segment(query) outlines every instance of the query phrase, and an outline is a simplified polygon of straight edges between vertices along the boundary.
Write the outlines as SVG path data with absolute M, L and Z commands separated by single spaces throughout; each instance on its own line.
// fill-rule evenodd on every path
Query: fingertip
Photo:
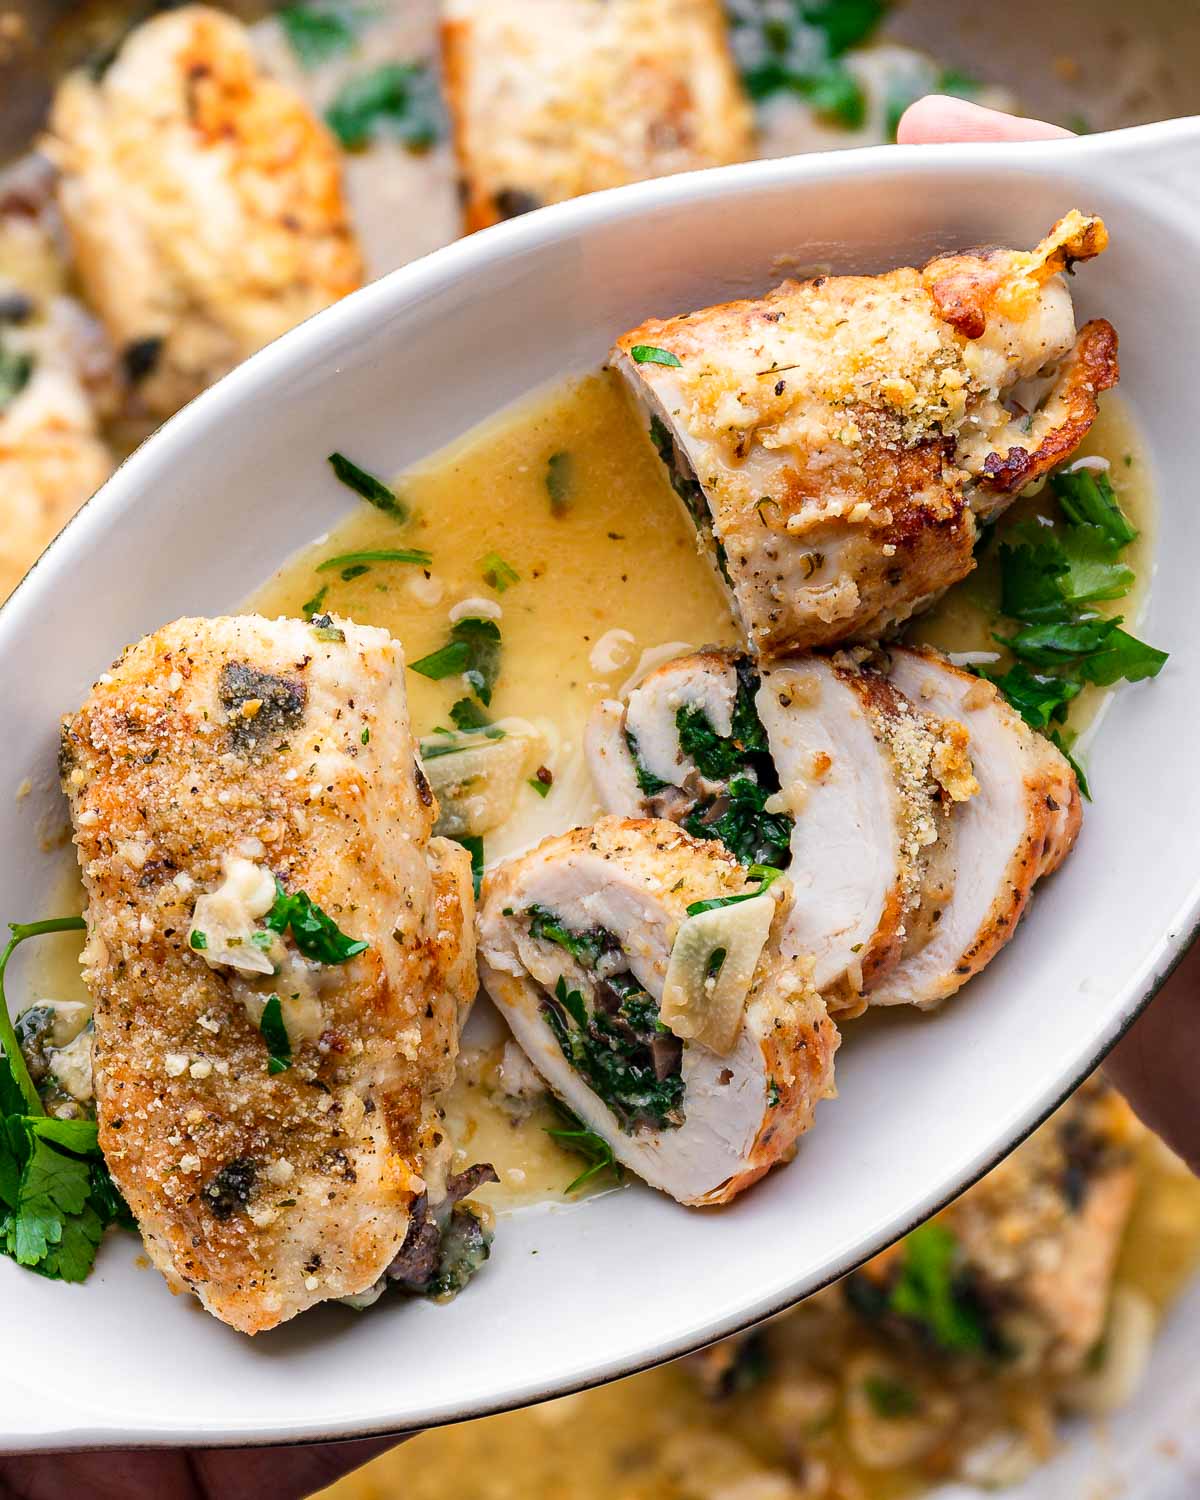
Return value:
M 1015 142 L 1069 137 L 1071 132 L 1051 123 L 1039 120 L 1019 118 L 951 96 L 932 94 L 919 99 L 907 109 L 899 121 L 896 140 L 901 144 L 931 144 L 953 142 Z

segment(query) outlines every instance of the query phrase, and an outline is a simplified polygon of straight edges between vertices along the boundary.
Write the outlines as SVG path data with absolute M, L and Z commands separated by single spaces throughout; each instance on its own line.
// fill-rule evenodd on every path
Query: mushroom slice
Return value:
M 871 991 L 870 1002 L 877 1005 L 912 1004 L 926 1009 L 937 1005 L 985 967 L 1011 936 L 1038 879 L 1056 869 L 1073 846 L 1081 821 L 1081 799 L 1075 775 L 1065 758 L 1049 741 L 1034 732 L 991 684 L 956 667 L 935 651 L 895 648 L 890 651 L 890 681 L 920 709 L 965 725 L 979 792 L 957 810 L 952 827 L 954 880 L 951 898 L 924 911 L 921 942 L 911 945 L 899 964 Z
M 816 1104 L 833 1093 L 833 1059 L 839 1035 L 803 966 L 780 958 L 779 939 L 790 901 L 787 882 L 746 868 L 716 843 L 698 841 L 666 821 L 609 819 L 546 840 L 529 853 L 500 865 L 485 878 L 479 926 L 481 975 L 520 1044 L 551 1087 L 583 1121 L 609 1142 L 618 1160 L 684 1204 L 714 1204 L 729 1200 L 791 1154 L 797 1139 L 811 1125 Z
M 665 664 L 632 690 L 626 704 L 603 703 L 588 730 L 589 761 L 608 811 L 670 817 L 697 837 L 720 840 L 741 858 L 788 868 L 794 897 L 780 940 L 784 957 L 813 960 L 813 982 L 833 1009 L 857 1012 L 863 1008 L 862 992 L 898 960 L 932 872 L 941 870 L 953 805 L 975 791 L 963 727 L 917 710 L 887 679 L 844 654 L 799 656 L 755 673 L 748 657 L 710 650 Z
M 787 282 L 766 296 L 645 323 L 618 339 L 610 357 L 645 417 L 651 437 L 728 590 L 755 653 L 764 658 L 853 639 L 871 639 L 922 609 L 973 568 L 974 512 L 992 514 L 1012 494 L 1073 452 L 1095 417 L 1097 395 L 1117 380 L 1117 339 L 1110 325 L 1098 319 L 1076 334 L 1072 300 L 1062 272 L 1104 250 L 1108 238 L 1101 220 L 1071 211 L 1033 251 L 982 249 L 875 276 L 827 276 Z

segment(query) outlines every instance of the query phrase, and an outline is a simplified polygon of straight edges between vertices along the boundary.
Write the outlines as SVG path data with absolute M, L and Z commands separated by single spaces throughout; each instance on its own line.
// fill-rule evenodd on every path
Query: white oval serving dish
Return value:
M 548 1397 L 677 1355 L 789 1305 L 900 1235 L 996 1162 L 1092 1068 L 1151 994 L 1192 930 L 1200 903 L 1200 802 L 1193 793 L 1200 722 L 1200 654 L 1193 648 L 1200 541 L 1200 425 L 1194 413 L 1200 318 L 1200 122 L 1193 119 L 1086 139 L 1011 146 L 892 148 L 757 163 L 595 195 L 492 229 L 394 273 L 287 335 L 214 387 L 148 440 L 67 528 L 0 613 L 2 916 L 27 920 L 48 908 L 64 855 L 43 853 L 45 833 L 65 820 L 54 777 L 58 721 L 124 644 L 178 615 L 229 612 L 293 550 L 337 521 L 349 502 L 324 460 L 337 447 L 379 473 L 396 472 L 534 388 L 601 362 L 614 335 L 645 318 L 768 287 L 795 266 L 877 271 L 964 244 L 1031 244 L 1071 205 L 1105 216 L 1114 247 L 1075 283 L 1081 317 L 1104 313 L 1121 332 L 1122 388 L 1147 436 L 1162 504 L 1158 566 L 1143 634 L 1174 653 L 1159 680 L 1118 694 L 1091 754 L 1094 801 L 1076 855 L 1044 889 L 1012 946 L 938 1016 L 890 1016 L 855 1035 L 839 1057 L 840 1102 L 825 1106 L 795 1161 L 723 1211 L 693 1212 L 636 1187 L 567 1207 L 525 1211 L 502 1221 L 487 1271 L 449 1308 L 392 1299 L 362 1317 L 329 1307 L 251 1342 L 219 1324 L 135 1262 L 136 1241 L 113 1235 L 87 1285 L 66 1288 L 0 1262 L 0 1308 L 10 1355 L 0 1376 L 0 1449 L 273 1441 L 411 1429 Z

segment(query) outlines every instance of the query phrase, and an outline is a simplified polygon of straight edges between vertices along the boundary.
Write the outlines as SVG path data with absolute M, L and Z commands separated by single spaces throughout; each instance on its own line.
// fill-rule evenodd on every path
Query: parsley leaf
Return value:
M 887 10 L 887 0 L 793 0 L 782 7 L 767 0 L 727 0 L 734 52 L 748 94 L 757 104 L 783 93 L 806 99 L 814 109 L 848 128 L 859 128 L 865 119 L 865 97 L 860 84 L 841 59 L 844 53 L 869 38 Z
M 479 897 L 484 870 L 484 842 L 482 836 L 474 835 L 459 835 L 454 839 L 470 853 L 473 888 L 476 901 Z
M 1055 729 L 1050 731 L 1048 737 L 1068 762 L 1076 777 L 1081 794 L 1086 800 L 1091 801 L 1090 786 L 1084 769 L 1071 752 L 1075 739 L 1074 734 Z
M 312 598 L 301 605 L 301 612 L 310 623 L 317 614 L 322 612 L 326 595 L 328 591 L 328 585 L 323 585 Z
M 997 674 L 980 667 L 972 669 L 980 676 L 993 683 L 1032 728 L 1044 730 L 1053 722 L 1062 722 L 1066 719 L 1067 705 L 1081 692 L 1081 684 L 1064 677 L 1035 674 L 1019 661 L 1005 674 Z
M 450 640 L 444 647 L 410 664 L 411 670 L 433 680 L 439 680 L 455 674 L 463 674 L 484 705 L 490 705 L 493 688 L 498 675 L 501 637 L 499 628 L 494 620 L 470 617 L 458 621 L 452 627 Z
M 1069 521 L 1076 525 L 1093 525 L 1099 527 L 1114 548 L 1120 548 L 1134 541 L 1139 534 L 1121 508 L 1107 473 L 1084 468 L 1055 473 L 1050 480 L 1051 487 Z
M 340 965 L 368 949 L 370 945 L 364 940 L 351 939 L 303 890 L 290 895 L 276 877 L 276 899 L 265 919 L 266 926 L 282 936 L 289 928 L 297 948 L 304 957 L 329 965 Z
M 958 1242 L 953 1233 L 939 1223 L 927 1223 L 912 1232 L 904 1242 L 904 1253 L 900 1276 L 891 1292 L 889 1303 L 891 1311 L 920 1325 L 941 1348 L 956 1352 L 980 1352 L 988 1346 L 987 1329 L 979 1312 L 966 1295 L 957 1272 Z
M 631 347 L 630 352 L 632 359 L 639 364 L 650 363 L 670 367 L 681 367 L 681 361 L 673 352 L 654 345 L 637 344 Z
M 767 891 L 770 887 L 784 872 L 778 868 L 762 865 L 752 865 L 747 872 L 747 879 L 758 881 L 758 889 L 731 896 L 696 901 L 687 906 L 686 911 L 690 918 L 708 911 L 719 909 L 741 903 L 753 899 Z
M 489 553 L 479 562 L 484 582 L 499 593 L 503 593 L 511 586 L 520 581 L 520 575 L 495 551 Z
M 412 152 L 425 151 L 437 141 L 442 131 L 442 119 L 437 86 L 428 68 L 422 63 L 387 62 L 370 71 L 348 80 L 340 89 L 326 112 L 326 120 L 344 148 L 355 151 L 365 148 L 373 137 L 385 135 L 398 140 Z
M 7 349 L 0 338 L 0 411 L 4 410 L 18 396 L 28 383 L 32 375 L 34 364 L 33 356 L 28 353 L 20 353 Z
M 300 63 L 307 70 L 350 48 L 357 38 L 359 16 L 345 4 L 332 0 L 302 0 L 278 10 L 277 15 L 287 40 Z
M 319 573 L 350 565 L 380 562 L 397 562 L 427 567 L 433 562 L 430 552 L 420 549 L 369 549 L 340 554 L 322 561 L 315 569 Z
M 1079 673 L 1087 682 L 1098 685 L 1110 685 L 1122 679 L 1132 682 L 1155 677 L 1168 659 L 1168 654 L 1136 639 L 1118 627 L 1109 634 L 1100 650 L 1084 659 L 1079 665 Z
M 589 1165 L 563 1189 L 567 1194 L 576 1192 L 600 1174 L 611 1170 L 618 1182 L 623 1178 L 623 1169 L 616 1159 L 611 1146 L 604 1138 L 588 1127 L 577 1116 L 558 1100 L 553 1100 L 553 1107 L 562 1123 L 555 1127 L 545 1127 L 546 1133 L 564 1149 L 582 1158 Z
M 292 1063 L 292 1049 L 290 1037 L 284 1022 L 280 997 L 273 993 L 267 1001 L 260 1019 L 260 1031 L 267 1046 L 269 1055 L 268 1074 L 276 1075 L 289 1069 Z
M 563 516 L 569 507 L 574 480 L 574 460 L 569 452 L 560 450 L 551 454 L 548 459 L 545 480 L 545 487 L 550 500 L 551 513 L 555 516 Z
M 1042 666 L 1054 666 L 1072 663 L 1081 656 L 1088 656 L 1098 651 L 1121 623 L 1121 617 L 1095 618 L 1027 626 L 1012 636 L 994 634 L 994 639 L 1021 659 Z
M 378 509 L 400 521 L 408 518 L 408 508 L 392 489 L 377 478 L 355 464 L 338 451 L 329 455 L 328 460 L 338 480 Z

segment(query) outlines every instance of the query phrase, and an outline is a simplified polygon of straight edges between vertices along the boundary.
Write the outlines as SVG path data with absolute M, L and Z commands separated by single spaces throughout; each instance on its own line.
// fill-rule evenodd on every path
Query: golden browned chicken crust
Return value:
M 467 0 L 449 0 L 442 29 L 443 68 L 469 232 L 537 207 L 621 184 L 744 159 L 752 153 L 752 122 L 730 53 L 725 18 L 715 0 Z
M 80 71 L 65 78 L 55 98 L 46 148 L 61 171 L 59 199 L 84 289 L 138 378 L 141 398 L 150 413 L 166 416 L 258 348 L 362 284 L 363 268 L 343 197 L 338 154 L 332 136 L 298 96 L 261 72 L 245 28 L 233 18 L 202 6 L 188 6 L 137 27 L 100 81 Z
M 157 1264 L 174 1288 L 191 1288 L 212 1313 L 247 1334 L 267 1329 L 321 1300 L 364 1292 L 376 1282 L 404 1243 L 411 1203 L 424 1191 L 438 1197 L 440 1129 L 434 1098 L 452 1079 L 459 1029 L 476 987 L 470 861 L 461 846 L 430 836 L 437 810 L 408 729 L 401 648 L 383 631 L 349 624 L 243 618 L 178 621 L 129 649 L 64 726 L 61 764 L 88 901 L 85 975 L 95 1003 L 94 1077 L 101 1147 Z M 271 942 L 263 910 L 276 880 L 290 895 L 303 891 L 366 950 L 341 965 L 304 957 L 293 934 Z M 273 1074 L 261 1016 L 271 994 L 279 994 L 292 1065 Z
M 788 282 L 763 297 L 645 323 L 618 339 L 612 361 L 647 414 L 655 443 L 725 582 L 755 651 L 767 657 L 845 640 L 874 638 L 917 612 L 972 569 L 976 514 L 987 517 L 1010 495 L 1071 453 L 1095 417 L 1097 395 L 1117 379 L 1116 334 L 1100 319 L 1076 333 L 1072 302 L 1061 273 L 1069 264 L 1100 252 L 1107 240 L 1102 222 L 1073 211 L 1031 252 L 993 249 L 937 259 L 922 270 L 903 268 L 874 277 L 827 277 Z

